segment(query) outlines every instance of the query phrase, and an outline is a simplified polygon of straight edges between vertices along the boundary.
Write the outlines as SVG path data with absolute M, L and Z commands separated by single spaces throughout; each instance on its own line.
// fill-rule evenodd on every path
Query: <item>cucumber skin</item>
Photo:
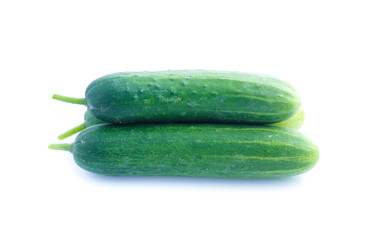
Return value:
M 123 176 L 180 176 L 234 178 L 264 178 L 285 177 L 300 174 L 312 168 L 318 160 L 318 149 L 305 137 L 297 131 L 280 127 L 261 126 L 203 124 L 187 124 L 133 125 L 123 126 L 107 124 L 103 124 L 90 127 L 82 131 L 77 137 L 72 149 L 75 161 L 80 167 L 94 173 L 106 175 Z
M 221 123 L 254 123 L 261 124 L 281 122 L 293 116 L 299 108 L 300 100 L 296 91 L 287 83 L 269 76 L 245 73 L 196 70 L 184 71 L 141 72 L 131 72 L 117 73 L 104 76 L 94 81 L 86 88 L 85 103 L 89 112 L 94 116 L 102 121 L 120 124 L 127 123 L 155 123 L 176 122 Z
M 273 126 L 277 126 L 289 128 L 297 130 L 303 125 L 305 119 L 305 115 L 304 110 L 301 106 L 299 110 L 294 116 L 284 121 L 277 123 L 272 124 Z
M 293 129 L 297 130 L 301 127 L 304 122 L 304 115 L 305 117 L 304 111 L 301 107 L 298 112 L 295 115 L 288 119 L 284 121 L 277 123 L 271 124 L 269 125 L 284 127 Z M 86 127 L 89 127 L 94 125 L 106 123 L 106 122 L 103 121 L 96 118 L 88 111 L 86 111 L 84 115 L 84 119 L 85 121 Z
M 103 121 L 96 118 L 91 114 L 90 113 L 89 111 L 86 111 L 84 115 L 84 122 L 87 128 L 88 127 L 93 126 L 98 124 L 107 123 Z

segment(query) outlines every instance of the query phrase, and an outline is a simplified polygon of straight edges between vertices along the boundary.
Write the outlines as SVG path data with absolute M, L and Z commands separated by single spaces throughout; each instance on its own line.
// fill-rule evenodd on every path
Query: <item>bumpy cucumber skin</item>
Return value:
M 123 126 L 107 124 L 101 124 L 84 129 L 77 137 L 72 150 L 75 161 L 80 167 L 94 173 L 106 175 L 139 176 L 180 176 L 203 177 L 236 178 L 270 178 L 291 176 L 303 173 L 313 167 L 318 159 L 318 148 L 299 132 L 281 127 L 269 126 L 222 125 L 214 124 L 187 124 L 133 125 Z
M 151 123 L 174 122 L 225 123 L 274 123 L 286 120 L 296 113 L 300 104 L 300 100 L 296 91 L 288 84 L 272 77 L 263 75 L 233 72 L 227 72 L 196 70 L 184 71 L 138 72 L 129 72 L 110 74 L 93 81 L 86 90 L 85 99 L 88 111 L 97 118 L 106 122 L 117 123 Z

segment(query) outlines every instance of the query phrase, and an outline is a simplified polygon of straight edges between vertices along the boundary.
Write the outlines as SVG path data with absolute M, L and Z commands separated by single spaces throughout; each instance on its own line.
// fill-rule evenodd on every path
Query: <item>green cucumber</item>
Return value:
M 194 70 L 180 71 L 140 72 L 131 72 L 117 73 L 104 76 L 92 82 L 86 89 L 85 98 L 72 98 L 54 94 L 54 99 L 72 103 L 86 105 L 89 112 L 95 117 L 103 121 L 120 124 L 127 123 L 163 123 L 167 122 L 228 123 L 243 123 L 268 124 L 280 122 L 288 119 L 296 113 L 300 105 L 300 98 L 296 91 L 287 83 L 266 75 L 232 72 Z
M 83 130 L 88 127 L 99 124 L 101 124 L 106 123 L 103 121 L 98 119 L 93 116 L 87 111 L 86 111 L 84 115 L 84 123 L 81 124 L 73 128 L 58 136 L 58 139 L 61 140 L 71 136 Z M 291 118 L 281 122 L 273 124 L 269 124 L 271 125 L 285 127 L 289 128 L 296 129 L 296 130 L 300 128 L 304 121 L 304 112 L 303 108 L 300 107 L 299 111 L 293 116 Z
M 270 125 L 276 126 L 285 127 L 297 130 L 298 129 L 301 127 L 304 122 L 305 116 L 304 110 L 301 106 L 299 110 L 294 116 L 284 121 L 277 123 L 272 124 Z
M 48 147 L 52 149 L 72 151 L 76 163 L 82 168 L 93 173 L 108 175 L 137 176 L 180 176 L 203 177 L 239 178 L 270 178 L 291 176 L 303 173 L 315 165 L 319 156 L 317 147 L 304 136 L 295 130 L 273 126 L 234 125 L 228 124 L 163 124 L 123 125 L 102 124 L 88 127 L 80 133 L 73 144 L 53 144 Z
M 106 123 L 94 117 L 87 111 L 86 111 L 84 115 L 84 122 L 81 124 L 59 135 L 58 138 L 60 140 L 64 139 L 73 135 L 83 130 L 88 127 L 99 124 Z

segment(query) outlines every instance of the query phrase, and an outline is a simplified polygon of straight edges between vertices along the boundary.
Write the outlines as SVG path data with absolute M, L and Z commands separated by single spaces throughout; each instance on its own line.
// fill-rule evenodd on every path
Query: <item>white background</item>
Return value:
M 373 26 L 374 18 L 372 1 L 191 1 L 0 1 L 1 154 L 0 179 L 0 239 L 340 239 L 374 239 L 373 202 L 374 165 L 373 116 L 374 45 Z M 51 100 L 53 92 L 84 98 L 85 87 L 93 80 L 105 74 L 122 71 L 166 70 L 167 69 L 195 69 L 228 70 L 269 74 L 289 82 L 300 92 L 307 119 L 301 130 L 320 148 L 320 161 L 311 171 L 296 177 L 273 180 L 237 180 L 161 177 L 103 177 L 86 172 L 75 165 L 71 153 L 47 150 L 48 144 L 58 142 L 57 135 L 83 121 L 84 107 Z M 73 137 L 63 142 L 74 142 Z

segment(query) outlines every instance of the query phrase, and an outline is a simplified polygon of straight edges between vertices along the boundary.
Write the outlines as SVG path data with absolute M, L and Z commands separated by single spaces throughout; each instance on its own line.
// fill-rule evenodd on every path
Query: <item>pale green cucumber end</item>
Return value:
M 57 137 L 60 140 L 62 140 L 75 134 L 83 130 L 87 127 L 86 124 L 87 123 L 83 123 L 63 133 Z
M 68 151 L 72 152 L 73 150 L 73 144 L 69 144 L 63 143 L 61 144 L 50 144 L 48 147 L 48 149 L 55 150 L 61 150 Z
M 52 97 L 52 99 L 53 99 L 69 103 L 75 104 L 84 105 L 86 104 L 85 99 L 86 98 L 76 98 L 64 96 L 56 94 L 55 93 Z

